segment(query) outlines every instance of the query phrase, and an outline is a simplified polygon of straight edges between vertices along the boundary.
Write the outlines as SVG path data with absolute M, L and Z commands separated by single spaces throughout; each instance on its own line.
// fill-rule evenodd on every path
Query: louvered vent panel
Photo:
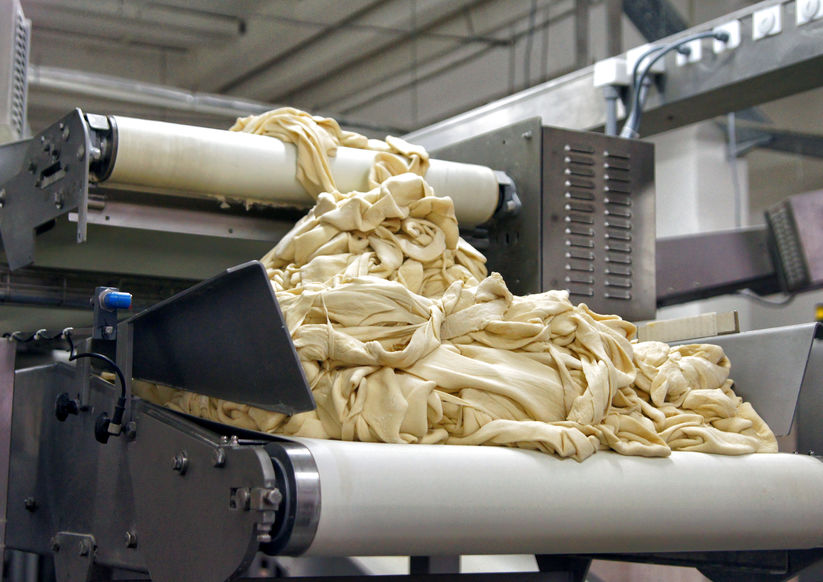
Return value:
M 649 144 L 592 133 L 577 132 L 553 128 L 543 128 L 543 239 L 541 244 L 543 289 L 567 289 L 573 303 L 585 303 L 599 313 L 615 313 L 631 319 L 653 318 L 655 312 L 653 148 Z

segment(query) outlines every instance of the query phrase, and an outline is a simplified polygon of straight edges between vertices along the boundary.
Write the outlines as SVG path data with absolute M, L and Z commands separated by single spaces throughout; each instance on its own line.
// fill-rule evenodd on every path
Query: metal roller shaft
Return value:
M 296 147 L 271 137 L 116 116 L 112 118 L 118 129 L 112 169 L 102 184 L 109 186 L 178 194 L 224 197 L 266 203 L 280 203 L 304 206 L 311 204 L 312 199 L 296 179 Z M 472 227 L 486 222 L 498 207 L 500 195 L 497 178 L 491 169 L 478 165 L 432 160 L 425 178 L 438 196 L 452 197 L 460 227 Z M 330 163 L 334 178 L 341 192 L 368 190 L 367 177 L 376 153 L 371 151 L 340 147 Z

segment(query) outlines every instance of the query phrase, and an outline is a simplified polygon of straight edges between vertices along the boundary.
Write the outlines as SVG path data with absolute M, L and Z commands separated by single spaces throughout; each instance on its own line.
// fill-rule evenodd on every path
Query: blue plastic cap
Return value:
M 132 302 L 132 294 L 124 292 L 114 291 L 110 291 L 102 293 L 101 302 L 102 306 L 107 309 L 130 309 Z

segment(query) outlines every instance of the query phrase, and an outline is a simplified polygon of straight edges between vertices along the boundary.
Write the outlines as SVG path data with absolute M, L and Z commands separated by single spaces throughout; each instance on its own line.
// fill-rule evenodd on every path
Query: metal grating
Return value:
M 15 15 L 15 25 L 12 68 L 10 124 L 12 130 L 18 139 L 22 139 L 24 134 L 27 94 L 27 71 L 30 30 L 30 24 L 25 18 L 22 11 L 18 8 Z

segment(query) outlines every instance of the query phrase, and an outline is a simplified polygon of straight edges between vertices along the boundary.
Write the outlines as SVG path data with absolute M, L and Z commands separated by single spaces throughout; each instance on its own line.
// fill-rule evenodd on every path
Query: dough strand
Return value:
M 565 291 L 552 291 L 519 297 L 511 294 L 499 273 L 486 274 L 485 257 L 460 237 L 451 199 L 437 197 L 423 178 L 429 159 L 424 150 L 395 138 L 379 141 L 341 130 L 336 122 L 290 108 L 239 119 L 231 130 L 274 136 L 298 147 L 298 178 L 316 198 L 316 204 L 263 259 L 318 408 L 292 417 L 136 380 L 134 388 L 138 395 L 170 408 L 252 430 L 286 435 L 379 442 L 516 446 L 581 460 L 606 447 L 625 455 L 666 456 L 674 449 L 733 455 L 777 450 L 775 436 L 753 408 L 733 393 L 729 361 L 717 345 L 669 346 L 659 342 L 633 343 L 634 325 L 615 316 L 593 313 L 585 304 L 573 305 Z M 338 192 L 327 162 L 340 145 L 379 150 L 367 192 Z

